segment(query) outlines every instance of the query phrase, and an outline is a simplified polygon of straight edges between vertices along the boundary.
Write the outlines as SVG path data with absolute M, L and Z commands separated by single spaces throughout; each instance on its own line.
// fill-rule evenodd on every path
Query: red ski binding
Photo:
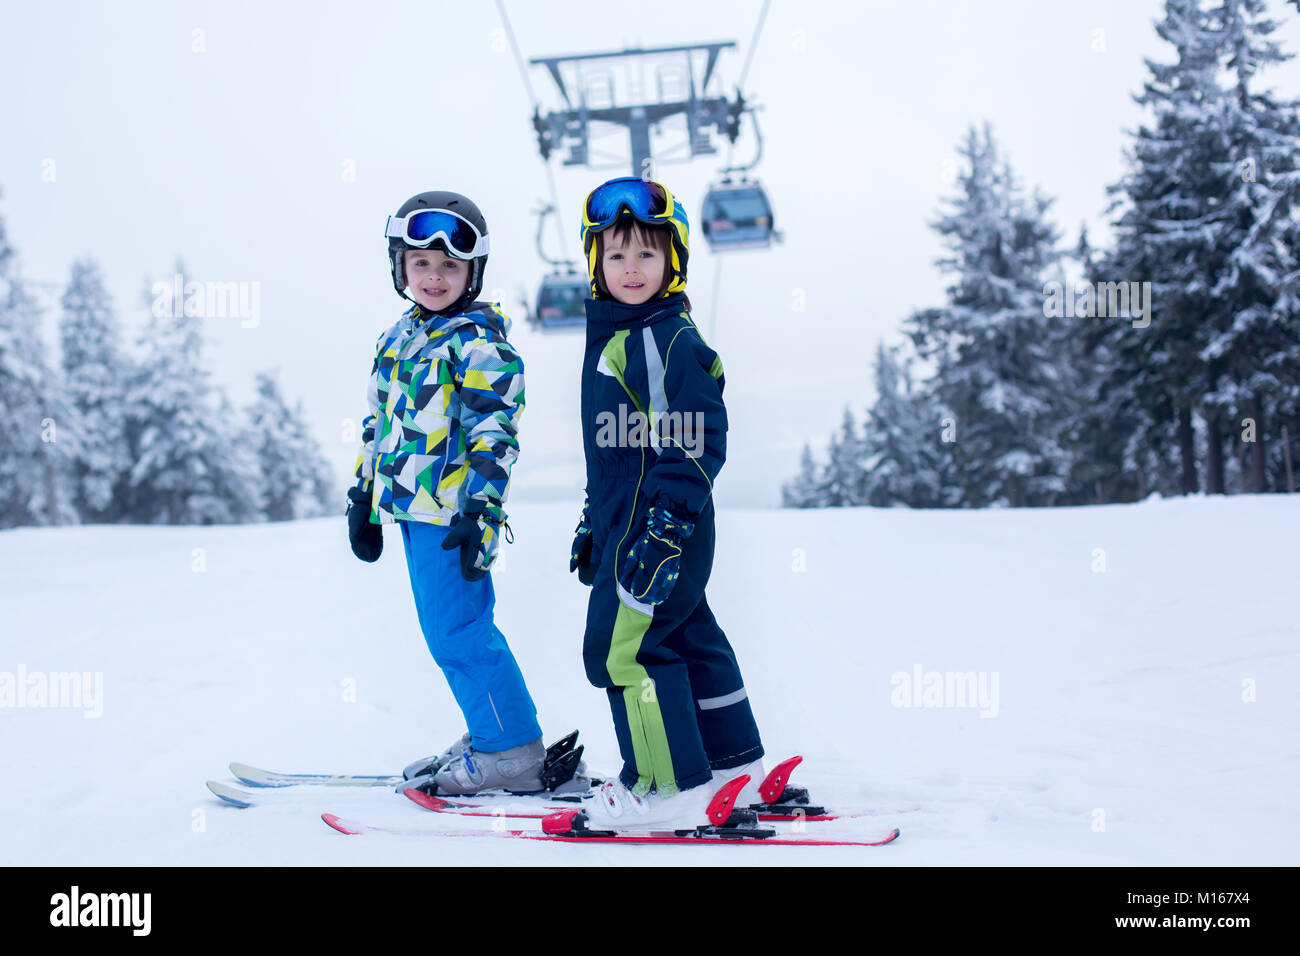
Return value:
M 769 821 L 815 819 L 835 819 L 834 815 L 829 815 L 824 807 L 811 805 L 807 789 L 799 786 L 791 786 L 788 781 L 794 770 L 802 761 L 802 756 L 794 756 L 780 763 L 770 771 L 758 789 L 763 804 L 755 804 L 751 807 L 758 812 L 760 820 Z
M 782 762 L 770 771 L 759 787 L 760 794 L 764 802 L 770 804 L 778 803 L 785 792 L 788 781 L 793 771 L 803 760 L 802 756 L 794 756 Z
M 712 825 L 721 826 L 730 818 L 735 808 L 735 799 L 738 793 L 751 779 L 748 774 L 742 774 L 722 786 L 716 793 L 707 808 L 707 815 Z
M 542 818 L 542 831 L 547 834 L 558 835 L 567 835 L 575 832 L 574 818 L 586 811 L 578 809 L 558 811 Z

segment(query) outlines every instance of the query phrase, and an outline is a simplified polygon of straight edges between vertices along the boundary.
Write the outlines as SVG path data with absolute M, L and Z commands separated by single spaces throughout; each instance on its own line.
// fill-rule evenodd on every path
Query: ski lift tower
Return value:
M 651 135 L 664 121 L 680 115 L 685 118 L 687 155 L 676 162 L 716 153 L 709 130 L 715 130 L 734 144 L 739 132 L 740 116 L 748 107 L 738 90 L 735 100 L 706 95 L 720 52 L 736 46 L 731 41 L 650 48 L 631 48 L 620 51 L 530 59 L 531 66 L 544 66 L 556 84 L 565 108 L 544 114 L 536 107 L 532 118 L 542 158 L 547 161 L 554 150 L 567 147 L 568 153 L 562 164 L 594 167 L 591 161 L 592 123 L 602 123 L 625 127 L 629 136 L 632 176 L 646 177 L 653 161 Z M 646 67 L 652 67 L 652 83 L 646 83 Z

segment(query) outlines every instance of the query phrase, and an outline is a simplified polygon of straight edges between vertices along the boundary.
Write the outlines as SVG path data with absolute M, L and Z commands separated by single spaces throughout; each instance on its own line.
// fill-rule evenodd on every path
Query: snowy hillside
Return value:
M 102 700 L 81 702 L 91 709 L 0 706 L 0 810 L 12 823 L 0 849 L 0 864 L 696 863 L 967 864 L 1295 864 L 1300 857 L 1300 829 L 1292 804 L 1300 785 L 1300 621 L 1295 588 L 1300 499 L 1277 496 L 1163 501 L 1100 508 L 949 513 L 863 510 L 784 512 L 723 510 L 710 602 L 736 647 L 770 757 L 805 754 L 798 776 L 821 801 L 882 811 L 837 831 L 875 834 L 897 824 L 903 839 L 879 849 L 551 846 L 496 838 L 449 840 L 341 836 L 319 821 L 324 809 L 372 822 L 432 826 L 445 821 L 386 791 L 265 791 L 264 805 L 239 811 L 210 797 L 204 779 L 230 780 L 225 764 L 238 759 L 271 769 L 387 773 L 450 742 L 461 728 L 453 701 L 419 634 L 399 538 L 388 528 L 385 556 L 371 567 L 350 556 L 342 519 L 228 527 L 94 527 L 19 530 L 0 533 L 0 682 L 59 672 L 102 672 Z M 565 569 L 576 504 L 518 503 L 510 513 L 517 540 L 497 575 L 498 617 L 531 686 L 548 739 L 581 727 L 593 769 L 614 769 L 616 751 L 604 694 L 586 684 L 580 658 L 586 591 Z M 974 706 L 894 706 L 914 699 L 891 677 L 976 672 L 990 697 Z

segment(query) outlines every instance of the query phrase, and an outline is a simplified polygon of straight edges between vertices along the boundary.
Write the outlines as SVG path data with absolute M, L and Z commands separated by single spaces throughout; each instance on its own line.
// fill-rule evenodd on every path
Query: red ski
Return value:
M 491 838 L 512 838 L 526 840 L 583 843 L 676 844 L 737 844 L 849 846 L 878 846 L 890 843 L 898 838 L 900 832 L 896 827 L 883 838 L 872 841 L 801 839 L 776 836 L 763 838 L 749 837 L 743 838 L 700 835 L 688 836 L 671 831 L 605 836 L 597 835 L 579 836 L 571 834 L 553 834 L 538 830 L 508 829 L 497 830 L 489 829 L 473 830 L 386 826 L 375 826 L 345 819 L 331 813 L 323 813 L 322 820 L 338 832 L 350 835 L 377 833 L 414 837 Z M 569 810 L 562 813 L 572 814 L 580 811 Z
M 872 841 L 793 838 L 779 835 L 775 829 L 757 826 L 757 813 L 748 809 L 735 810 L 734 799 L 750 778 L 744 774 L 721 787 L 707 808 L 708 824 L 685 830 L 609 831 L 592 830 L 587 825 L 587 814 L 583 809 L 569 808 L 543 816 L 541 831 L 518 829 L 465 830 L 380 826 L 372 826 L 344 819 L 330 812 L 322 815 L 323 821 L 337 831 L 350 835 L 378 832 L 410 836 L 501 837 L 542 841 L 657 844 L 685 843 L 761 843 L 769 845 L 814 845 L 877 846 L 893 842 L 901 833 L 896 827 L 883 838 Z M 438 807 L 446 802 L 413 789 L 407 794 L 411 799 L 439 812 L 455 812 L 454 808 Z

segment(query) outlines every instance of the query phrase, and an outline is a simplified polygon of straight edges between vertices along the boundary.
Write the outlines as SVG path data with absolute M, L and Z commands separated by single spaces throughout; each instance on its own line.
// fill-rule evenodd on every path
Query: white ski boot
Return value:
M 751 809 L 736 809 L 736 795 L 747 782 L 743 777 L 734 777 L 717 786 L 714 780 L 667 797 L 655 793 L 639 796 L 629 790 L 617 778 L 607 782 L 592 796 L 582 801 L 580 810 L 559 812 L 543 821 L 543 831 L 556 834 L 595 835 L 607 833 L 621 835 L 674 833 L 678 835 L 715 834 L 725 831 L 729 834 L 756 830 L 757 814 Z
M 716 791 L 709 783 L 680 791 L 667 798 L 655 792 L 639 797 L 624 786 L 618 778 L 606 781 L 591 797 L 582 800 L 581 807 L 586 813 L 586 825 L 589 830 L 600 831 L 690 830 L 710 823 L 706 810 Z

